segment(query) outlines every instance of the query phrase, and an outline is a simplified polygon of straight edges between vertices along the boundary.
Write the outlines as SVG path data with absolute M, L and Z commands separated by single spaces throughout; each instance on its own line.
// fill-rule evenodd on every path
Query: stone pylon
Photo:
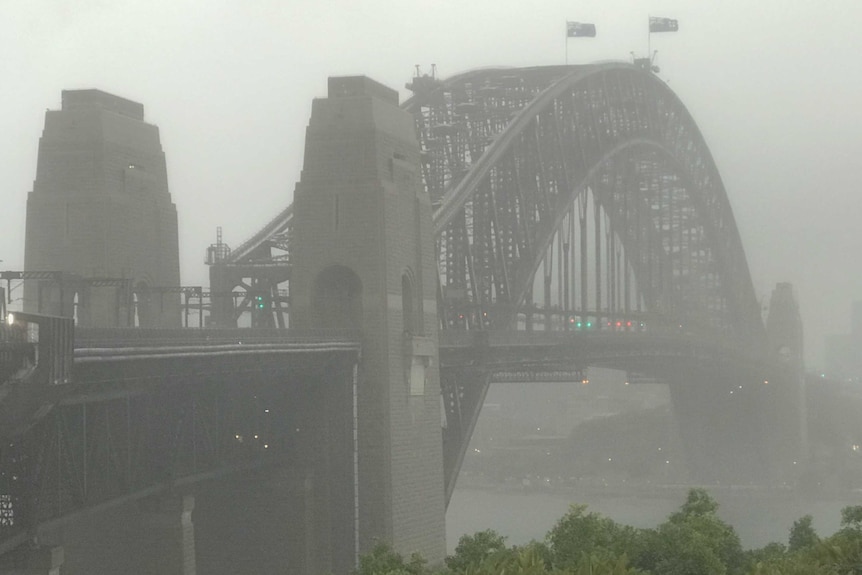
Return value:
M 82 280 L 66 281 L 66 285 L 32 280 L 24 283 L 24 311 L 70 316 L 76 314 L 81 325 L 103 327 L 138 325 L 153 327 L 180 327 L 179 294 L 153 292 L 151 288 L 180 286 L 177 214 L 168 189 L 166 165 L 157 127 L 144 121 L 144 105 L 93 89 L 62 91 L 62 109 L 46 111 L 44 130 L 39 145 L 37 172 L 32 193 L 28 194 L 25 255 L 25 271 L 60 271 Z
M 356 533 L 344 534 L 331 525 L 318 526 L 317 538 L 330 541 L 317 554 L 333 556 L 332 564 L 317 564 L 318 569 L 342 571 L 352 559 L 345 556 L 369 550 L 376 540 L 388 541 L 401 553 L 419 552 L 432 563 L 445 556 L 445 511 L 437 340 L 436 279 L 431 205 L 421 181 L 419 149 L 412 116 L 399 108 L 395 91 L 365 77 L 329 78 L 328 98 L 315 100 L 306 138 L 304 166 L 294 199 L 295 216 L 291 249 L 291 325 L 298 328 L 358 330 L 362 343 L 361 368 L 355 384 L 354 404 L 355 426 L 354 444 L 342 445 L 347 439 L 330 434 L 330 449 L 321 444 L 317 452 L 356 460 L 354 474 L 321 475 L 322 462 L 311 460 L 310 490 L 354 494 L 355 507 L 341 510 L 330 504 L 331 523 L 355 519 Z M 328 433 L 321 427 L 321 442 Z M 341 451 L 331 445 L 341 441 Z

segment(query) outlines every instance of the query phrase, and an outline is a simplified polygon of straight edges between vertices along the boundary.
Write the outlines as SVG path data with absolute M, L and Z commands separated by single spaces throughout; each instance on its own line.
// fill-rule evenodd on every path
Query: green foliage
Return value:
M 846 506 L 841 511 L 841 525 L 845 527 L 858 530 L 862 529 L 862 506 Z
M 754 566 L 751 575 L 848 575 L 862 573 L 862 507 L 845 507 L 842 511 L 842 529 L 830 537 L 823 539 L 817 538 L 810 526 L 810 517 L 806 516 L 796 522 L 791 530 L 791 543 L 794 548 L 783 557 L 765 558 Z M 794 544 L 794 535 L 798 532 L 797 538 L 798 542 Z
M 703 534 L 686 522 L 667 521 L 658 528 L 651 539 L 649 562 L 643 562 L 638 566 L 663 575 L 725 575 L 728 571 L 715 549 L 715 545 Z
M 545 543 L 534 542 L 523 547 L 506 547 L 506 538 L 491 529 L 461 538 L 454 554 L 446 559 L 447 572 L 438 575 L 841 575 L 862 574 L 862 506 L 845 507 L 841 513 L 842 529 L 830 537 L 821 540 L 813 530 L 811 515 L 796 520 L 790 530 L 789 547 L 774 542 L 761 549 L 743 552 L 736 532 L 717 516 L 718 505 L 704 489 L 691 489 L 684 504 L 656 529 L 637 529 L 619 524 L 596 513 L 587 513 L 585 505 L 573 505 L 548 534 Z M 384 543 L 378 543 L 371 552 L 361 557 L 359 567 L 354 575 L 431 575 L 423 559 L 415 554 L 407 561 Z
M 568 569 L 577 566 L 584 556 L 601 559 L 613 559 L 624 555 L 636 545 L 637 529 L 620 525 L 610 519 L 595 513 L 585 513 L 586 505 L 572 505 L 568 513 L 562 517 L 548 534 L 546 538 L 550 548 L 552 564 L 557 568 Z
M 685 503 L 662 524 L 657 529 L 645 531 L 633 563 L 641 569 L 665 575 L 736 575 L 744 572 L 747 561 L 738 537 L 733 528 L 720 519 L 717 514 L 718 504 L 704 489 L 691 489 Z
M 845 531 L 840 532 L 822 541 L 796 559 L 798 563 L 807 563 L 820 570 L 824 573 L 834 573 L 839 575 L 862 573 L 862 536 Z
M 674 513 L 669 517 L 669 521 L 674 522 L 679 522 L 693 517 L 712 516 L 716 514 L 718 508 L 718 504 L 709 494 L 705 489 L 699 488 L 693 488 L 689 490 L 685 503 L 681 506 L 680 510 Z
M 426 575 L 425 566 L 426 562 L 419 554 L 413 554 L 409 561 L 405 562 L 404 558 L 396 552 L 385 542 L 378 542 L 370 553 L 365 554 L 360 557 L 359 566 L 354 575 Z
M 504 552 L 498 552 L 491 555 L 478 566 L 469 568 L 462 573 L 466 575 L 545 575 L 547 571 L 546 557 L 541 545 L 532 544 L 521 548 L 514 547 Z
M 445 562 L 448 568 L 457 573 L 465 572 L 470 567 L 474 568 L 493 555 L 502 553 L 506 551 L 505 537 L 492 530 L 484 530 L 471 535 L 465 535 L 460 538 L 454 554 L 446 558 Z
M 791 528 L 788 543 L 788 548 L 790 552 L 794 552 L 816 545 L 820 540 L 816 532 L 812 526 L 812 515 L 806 515 L 794 522 Z
M 625 555 L 614 558 L 583 554 L 575 564 L 563 570 L 552 567 L 548 562 L 549 554 L 549 549 L 541 543 L 534 542 L 524 547 L 513 547 L 503 552 L 498 552 L 490 555 L 477 566 L 472 566 L 463 571 L 464 575 L 622 575 L 640 575 L 641 572 L 628 565 L 628 560 Z
M 805 557 L 782 557 L 756 563 L 749 572 L 750 575 L 838 575 L 830 568 L 816 563 Z
M 787 547 L 781 543 L 774 542 L 767 544 L 764 548 L 750 550 L 745 552 L 746 565 L 753 567 L 760 563 L 764 563 L 777 561 L 783 558 L 787 555 L 788 551 Z
M 616 558 L 600 558 L 593 556 L 588 556 L 584 555 L 575 568 L 569 572 L 575 575 L 636 575 L 644 573 L 628 565 L 628 559 L 626 555 Z

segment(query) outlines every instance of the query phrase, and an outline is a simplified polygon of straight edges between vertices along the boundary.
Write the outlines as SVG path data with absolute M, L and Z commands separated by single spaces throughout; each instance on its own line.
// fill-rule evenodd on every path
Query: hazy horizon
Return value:
M 46 109 L 59 109 L 61 89 L 97 88 L 144 104 L 146 121 L 158 126 L 167 160 L 170 190 L 179 213 L 182 280 L 185 285 L 208 284 L 204 252 L 222 225 L 227 243 L 236 247 L 290 203 L 301 169 L 304 134 L 313 98 L 325 96 L 327 76 L 364 74 L 399 90 L 404 100 L 409 94 L 404 88 L 418 65 L 427 73 L 434 63 L 441 78 L 479 67 L 553 65 L 566 62 L 565 21 L 595 22 L 597 37 L 568 41 L 568 63 L 578 64 L 646 55 L 648 15 L 677 18 L 680 32 L 652 35 L 661 77 L 677 93 L 700 127 L 723 178 L 742 238 L 758 298 L 766 299 L 777 282 L 792 282 L 797 291 L 806 332 L 806 355 L 810 368 L 821 365 L 823 337 L 849 331 L 850 302 L 862 298 L 862 271 L 853 266 L 853 255 L 862 252 L 862 236 L 855 221 L 862 199 L 855 191 L 853 153 L 862 143 L 862 86 L 855 61 L 862 45 L 857 25 L 862 19 L 862 3 L 840 0 L 824 5 L 766 0 L 753 4 L 737 0 L 694 2 L 666 0 L 644 3 L 628 0 L 540 3 L 370 0 L 359 5 L 345 1 L 180 2 L 9 0 L 0 2 L 0 46 L 6 56 L 0 63 L 0 75 L 4 80 L 0 157 L 5 173 L 0 198 L 4 210 L 0 235 L 0 269 L 22 269 L 26 197 L 35 177 L 37 148 Z

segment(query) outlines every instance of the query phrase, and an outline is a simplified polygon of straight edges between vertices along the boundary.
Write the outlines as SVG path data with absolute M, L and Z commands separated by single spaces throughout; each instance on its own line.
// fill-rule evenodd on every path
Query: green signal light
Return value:
M 592 327 L 592 322 L 587 322 L 586 325 L 587 329 L 588 328 Z
M 579 329 L 581 329 L 583 324 L 580 321 L 576 323 L 576 327 Z

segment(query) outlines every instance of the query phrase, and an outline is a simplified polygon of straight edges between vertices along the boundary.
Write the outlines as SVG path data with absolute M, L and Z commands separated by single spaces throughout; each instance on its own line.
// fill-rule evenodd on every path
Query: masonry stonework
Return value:
M 29 282 L 25 284 L 25 311 L 70 315 L 79 307 L 81 324 L 106 327 L 123 326 L 136 323 L 134 307 L 138 308 L 138 325 L 156 327 L 180 327 L 179 295 L 147 293 L 147 288 L 180 286 L 177 214 L 168 189 L 166 165 L 157 127 L 144 122 L 144 110 L 141 104 L 97 90 L 62 91 L 62 109 L 46 111 L 44 131 L 39 143 L 37 171 L 33 189 L 28 195 L 25 254 L 25 270 L 30 271 L 60 271 L 86 278 L 128 278 L 139 293 L 140 305 L 134 306 L 132 294 L 119 292 L 116 286 L 92 287 L 86 301 L 73 302 L 73 291 Z
M 397 92 L 364 77 L 330 78 L 328 98 L 315 100 L 307 133 L 303 173 L 295 195 L 294 237 L 292 241 L 291 322 L 298 328 L 360 328 L 363 360 L 356 390 L 358 477 L 340 478 L 337 490 L 353 490 L 349 482 L 357 481 L 359 553 L 368 551 L 378 539 L 390 542 L 399 553 L 418 552 L 434 563 L 445 557 L 445 512 L 437 341 L 436 282 L 430 201 L 420 181 L 420 152 L 411 115 L 399 108 Z M 329 536 L 333 554 L 354 554 L 353 542 Z

